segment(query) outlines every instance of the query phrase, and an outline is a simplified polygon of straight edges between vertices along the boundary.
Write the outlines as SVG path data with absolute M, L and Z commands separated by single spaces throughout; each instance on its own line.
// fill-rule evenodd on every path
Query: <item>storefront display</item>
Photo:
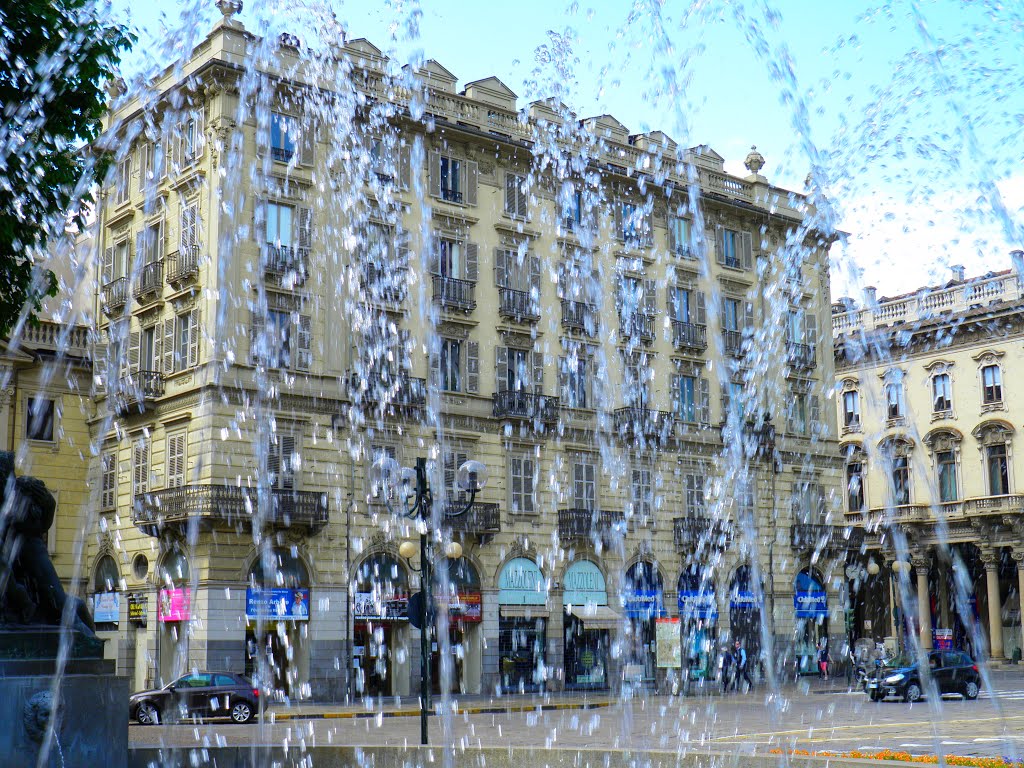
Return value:
M 504 565 L 498 580 L 499 624 L 499 671 L 500 683 L 505 692 L 538 691 L 542 685 L 548 611 L 546 607 L 547 597 L 546 581 L 537 564 L 526 558 L 514 558 Z
M 146 627 L 148 615 L 148 598 L 146 594 L 142 593 L 129 593 L 127 596 L 127 610 L 129 623 L 137 627 Z
M 568 688 L 585 689 L 603 689 L 608 687 L 608 650 L 610 646 L 610 635 L 622 621 L 622 617 L 608 607 L 608 600 L 604 576 L 596 564 L 585 559 L 571 563 L 563 578 L 563 603 L 565 610 L 564 624 L 565 630 L 564 657 L 565 683 Z
M 678 604 L 681 651 L 684 655 L 683 660 L 691 679 L 709 678 L 715 675 L 717 660 L 716 640 L 718 633 L 718 605 L 714 581 L 695 564 L 681 572 L 678 584 Z
M 756 658 L 760 655 L 761 641 L 761 622 L 764 590 L 756 588 L 752 570 L 749 565 L 742 565 L 737 568 L 731 581 L 728 596 L 732 640 L 739 639 L 746 650 L 748 659 Z
M 829 612 L 827 595 L 821 576 L 814 570 L 805 568 L 798 573 L 795 580 L 793 600 L 797 631 L 797 642 L 794 651 L 798 661 L 800 673 L 813 674 L 818 673 L 817 657 L 822 645 L 828 641 L 828 616 Z
M 448 621 L 448 635 L 447 648 L 451 662 L 448 680 L 450 693 L 478 692 L 482 659 L 482 643 L 480 638 L 482 617 L 482 593 L 479 575 L 475 567 L 465 558 L 450 560 L 446 558 L 434 563 L 434 599 L 439 613 L 446 605 Z M 440 693 L 443 685 L 441 660 L 443 644 L 436 639 L 432 646 L 432 684 L 435 693 Z
M 387 553 L 377 553 L 366 558 L 357 569 L 353 609 L 353 664 L 357 695 L 388 696 L 397 694 L 396 682 L 401 661 L 393 651 L 400 646 L 398 635 L 408 633 L 408 603 L 410 590 L 407 569 L 398 559 Z
M 656 648 L 655 619 L 667 616 L 662 601 L 663 587 L 661 575 L 656 565 L 645 560 L 634 564 L 625 572 L 622 591 L 622 603 L 625 617 L 629 620 L 626 629 L 625 677 L 648 684 L 653 682 L 655 675 Z

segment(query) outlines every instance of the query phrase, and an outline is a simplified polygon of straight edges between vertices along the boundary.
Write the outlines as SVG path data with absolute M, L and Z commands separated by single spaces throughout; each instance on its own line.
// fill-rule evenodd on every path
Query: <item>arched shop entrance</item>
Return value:
M 546 582 L 537 564 L 528 558 L 519 557 L 508 561 L 502 569 L 498 578 L 499 628 L 499 673 L 501 690 L 508 692 L 538 691 L 542 688 L 544 677 L 546 628 L 549 613 L 546 607 L 547 595 Z
M 266 683 L 270 683 L 275 692 L 291 697 L 301 693 L 301 684 L 309 678 L 308 626 L 310 599 L 310 580 L 307 567 L 291 549 L 272 549 L 269 553 L 257 557 L 250 569 L 246 594 L 246 674 L 253 676 L 260 674 L 260 653 L 265 663 Z
M 678 603 L 683 661 L 691 679 L 714 678 L 716 671 L 717 653 L 716 642 L 718 631 L 718 607 L 714 582 L 705 568 L 697 564 L 690 564 L 680 575 L 678 586 Z
M 797 574 L 794 585 L 794 600 L 796 643 L 794 651 L 800 674 L 818 673 L 816 656 L 821 645 L 828 642 L 829 632 L 828 616 L 829 612 L 827 594 L 822 577 L 816 569 L 804 568 Z M 830 655 L 836 655 L 836 649 L 830 649 Z
M 731 640 L 739 639 L 747 651 L 748 663 L 753 665 L 760 653 L 761 645 L 761 628 L 763 601 L 763 589 L 755 589 L 752 568 L 748 565 L 741 565 L 736 570 L 730 583 L 729 596 L 729 611 Z
M 175 544 L 161 559 L 158 571 L 159 586 L 157 597 L 157 612 L 158 634 L 157 643 L 159 686 L 163 685 L 183 675 L 188 668 L 188 644 L 190 632 L 191 608 L 190 566 L 186 554 Z
M 97 561 L 93 583 L 92 614 L 95 625 L 97 631 L 117 631 L 120 614 L 120 571 L 114 558 L 109 555 L 104 555 Z
M 608 683 L 610 638 L 621 623 L 621 617 L 609 608 L 605 578 L 598 566 L 589 560 L 579 560 L 570 565 L 563 577 L 564 630 L 565 634 L 564 653 L 565 686 L 570 689 L 607 689 Z
M 666 615 L 663 605 L 663 585 L 660 573 L 656 565 L 646 561 L 640 561 L 629 567 L 623 579 L 622 596 L 625 618 L 625 655 L 624 681 L 633 683 L 653 684 L 655 679 L 656 659 L 656 619 Z
M 482 593 L 479 573 L 469 560 L 463 557 L 456 559 L 441 558 L 434 562 L 434 596 L 439 612 L 443 605 L 447 605 L 448 619 L 448 650 L 452 660 L 449 689 L 451 693 L 480 693 L 482 658 Z M 434 693 L 440 693 L 442 684 L 440 659 L 444 644 L 435 638 L 433 645 L 431 677 Z
M 354 601 L 353 660 L 356 691 L 363 696 L 388 696 L 404 694 L 407 686 L 399 680 L 401 672 L 407 669 L 408 649 L 403 654 L 396 651 L 408 645 L 408 612 L 409 580 L 406 568 L 398 559 L 386 552 L 368 556 L 357 568 Z

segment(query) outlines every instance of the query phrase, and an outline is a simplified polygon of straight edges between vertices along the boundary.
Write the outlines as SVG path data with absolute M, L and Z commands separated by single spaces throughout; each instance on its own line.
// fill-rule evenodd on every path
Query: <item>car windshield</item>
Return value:
M 914 665 L 917 660 L 915 656 L 905 653 L 900 653 L 885 662 L 885 666 L 891 668 L 899 668 L 908 667 Z

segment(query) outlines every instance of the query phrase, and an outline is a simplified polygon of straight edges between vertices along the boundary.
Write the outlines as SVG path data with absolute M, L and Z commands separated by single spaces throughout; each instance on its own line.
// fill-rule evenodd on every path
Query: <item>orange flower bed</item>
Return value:
M 940 760 L 938 755 L 914 755 L 906 751 L 884 750 L 876 752 L 849 751 L 845 752 L 829 751 L 816 751 L 796 749 L 785 751 L 787 755 L 804 756 L 846 758 L 884 760 L 926 764 L 939 764 Z M 990 758 L 947 755 L 942 759 L 947 765 L 971 768 L 1024 768 L 1024 763 L 1010 761 L 1000 757 Z M 782 749 L 772 749 L 769 754 L 784 754 Z

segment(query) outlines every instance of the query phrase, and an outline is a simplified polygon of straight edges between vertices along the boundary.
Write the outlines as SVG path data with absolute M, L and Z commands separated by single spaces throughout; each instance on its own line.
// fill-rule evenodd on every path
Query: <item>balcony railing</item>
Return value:
M 560 539 L 588 539 L 595 535 L 604 540 L 608 540 L 615 531 L 625 535 L 626 525 L 624 513 L 584 508 L 558 509 L 558 533 Z
M 371 263 L 364 265 L 361 283 L 363 294 L 369 302 L 390 306 L 403 305 L 407 297 L 408 273 L 406 268 L 401 266 L 390 269 L 386 269 Z
M 683 350 L 705 350 L 707 345 L 706 336 L 706 326 L 672 319 L 673 344 L 676 349 Z
M 723 339 L 724 351 L 728 354 L 740 357 L 743 353 L 743 332 L 736 330 L 723 330 Z
M 1024 505 L 1024 495 L 1019 495 L 1010 494 L 1006 495 L 999 495 L 971 498 L 964 501 L 965 509 L 968 513 L 975 512 L 984 512 L 1013 510 L 1019 512 Z
M 360 374 L 352 373 L 349 377 L 349 392 L 352 399 L 368 404 L 374 404 L 391 407 L 414 407 L 426 405 L 427 389 L 425 379 L 405 376 L 393 377 L 379 377 L 371 375 L 365 380 Z
M 699 550 L 708 550 L 723 551 L 731 545 L 733 534 L 733 525 L 731 521 L 709 517 L 692 515 L 673 519 L 674 539 L 677 549 L 682 551 Z
M 558 421 L 559 407 L 559 398 L 526 391 L 507 390 L 494 393 L 492 415 L 496 418 L 520 419 L 548 423 L 552 423 Z
M 19 347 L 32 350 L 45 349 L 54 351 L 61 350 L 70 355 L 83 355 L 88 351 L 89 335 L 88 329 L 84 326 L 74 326 L 70 327 L 42 320 L 34 324 L 24 323 L 20 336 Z
M 251 528 L 259 507 L 257 489 L 234 486 L 191 484 L 135 495 L 132 523 L 149 535 L 158 535 L 163 526 L 184 526 L 194 519 L 207 528 L 218 527 L 233 529 L 241 525 Z M 271 489 L 265 512 L 264 525 L 277 528 L 304 527 L 312 534 L 322 529 L 328 523 L 328 502 L 326 493 L 285 489 Z
M 840 525 L 817 524 L 811 523 L 799 523 L 791 525 L 791 544 L 794 550 L 839 551 L 860 549 L 866 532 L 860 527 L 848 527 Z
M 278 147 L 271 147 L 271 156 L 274 161 L 289 163 L 294 155 L 294 151 L 293 149 Z
M 444 201 L 460 204 L 463 202 L 463 195 L 461 191 L 452 189 L 442 188 L 441 191 L 441 196 Z
M 442 306 L 465 311 L 472 311 L 476 305 L 474 296 L 475 290 L 475 282 L 468 280 L 436 275 L 432 275 L 433 300 Z
M 123 308 L 127 302 L 128 294 L 128 280 L 125 276 L 114 280 L 104 285 L 102 290 L 104 305 L 104 310 L 107 314 L 111 314 Z
M 466 502 L 457 500 L 448 503 L 443 511 L 444 515 L 443 522 L 452 532 L 456 532 L 479 535 L 489 535 L 501 532 L 501 522 L 500 509 L 498 503 L 487 503 L 475 502 L 470 510 L 464 514 L 455 516 L 454 514 L 462 510 Z
M 173 253 L 167 257 L 166 282 L 172 284 L 180 282 L 198 275 L 199 258 L 201 249 L 199 245 L 191 245 L 183 248 Z
M 280 245 L 265 243 L 264 263 L 266 271 L 272 275 L 281 276 L 292 274 L 300 281 L 304 280 L 306 276 L 309 253 L 309 249 L 286 245 Z
M 815 345 L 809 344 L 791 342 L 787 344 L 787 354 L 790 365 L 800 368 L 811 369 L 815 367 L 816 363 Z
M 655 337 L 654 326 L 655 325 L 653 316 L 638 312 L 621 318 L 621 333 L 623 337 L 630 338 L 637 338 L 646 343 L 652 343 Z
M 163 282 L 164 266 L 163 259 L 144 264 L 138 275 L 136 276 L 133 288 L 133 295 L 137 300 L 157 294 L 162 287 Z
M 629 436 L 660 440 L 664 440 L 668 438 L 672 425 L 671 414 L 644 407 L 634 406 L 628 406 L 617 409 L 613 412 L 613 422 L 616 433 L 622 438 Z
M 563 299 L 561 303 L 562 327 L 568 330 L 577 331 L 592 337 L 596 336 L 599 324 L 597 307 L 593 304 Z
M 536 322 L 540 316 L 539 307 L 529 292 L 499 286 L 499 314 L 504 317 L 509 318 L 517 322 Z
M 120 378 L 118 410 L 123 412 L 132 409 L 143 410 L 156 399 L 164 395 L 164 377 L 162 373 L 148 370 L 139 370 Z

